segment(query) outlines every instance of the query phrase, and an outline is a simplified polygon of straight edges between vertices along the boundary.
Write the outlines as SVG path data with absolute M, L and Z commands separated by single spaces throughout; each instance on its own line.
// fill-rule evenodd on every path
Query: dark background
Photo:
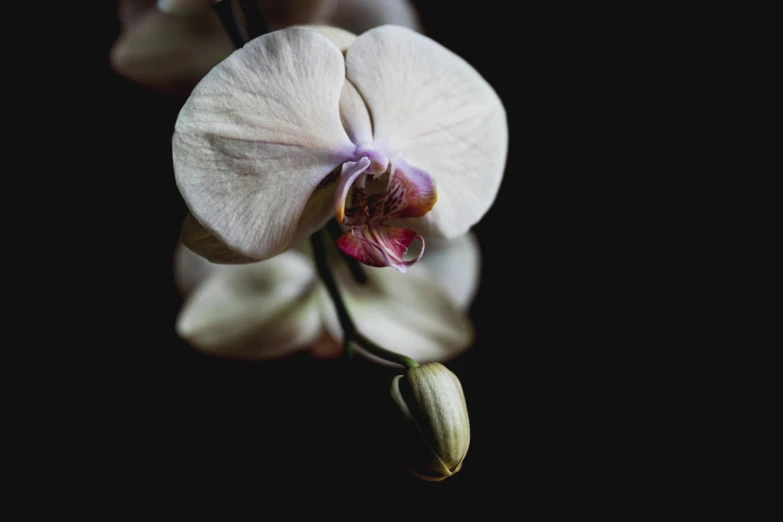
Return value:
M 110 403 L 93 411 L 102 426 L 91 438 L 106 458 L 105 469 L 135 501 L 207 498 L 219 491 L 232 491 L 244 500 L 265 502 L 294 493 L 305 504 L 310 494 L 325 493 L 335 504 L 324 504 L 324 514 L 367 498 L 381 506 L 425 503 L 447 515 L 473 505 L 495 519 L 494 509 L 544 510 L 553 515 L 576 508 L 597 512 L 620 510 L 632 499 L 679 494 L 649 477 L 661 450 L 649 442 L 668 439 L 670 433 L 650 420 L 657 415 L 643 382 L 660 354 L 652 350 L 660 340 L 654 324 L 668 319 L 659 309 L 652 319 L 637 293 L 655 285 L 658 275 L 638 263 L 658 255 L 634 243 L 642 225 L 628 223 L 626 210 L 634 205 L 635 186 L 617 200 L 618 171 L 631 167 L 625 121 L 635 106 L 606 102 L 626 99 L 621 91 L 637 77 L 616 74 L 627 62 L 602 55 L 600 34 L 587 47 L 568 37 L 563 24 L 579 25 L 580 13 L 516 12 L 514 2 L 480 2 L 457 8 L 446 2 L 417 1 L 426 34 L 469 61 L 497 91 L 507 110 L 510 142 L 506 173 L 496 203 L 475 229 L 483 251 L 482 283 L 471 311 L 476 330 L 476 346 L 447 366 L 461 378 L 470 411 L 472 441 L 462 472 L 438 484 L 423 483 L 396 467 L 385 427 L 389 382 L 399 372 L 360 361 L 315 361 L 303 355 L 268 363 L 239 363 L 202 356 L 179 339 L 172 328 L 181 302 L 172 280 L 172 254 L 186 209 L 174 183 L 169 146 L 173 125 L 184 99 L 159 95 L 113 75 L 104 62 L 106 87 L 96 104 L 106 120 L 104 158 L 109 158 L 98 205 L 109 232 L 89 270 L 101 284 L 100 297 L 87 313 L 103 346 L 97 355 L 99 389 L 111 390 Z M 105 55 L 120 30 L 112 9 L 106 9 Z

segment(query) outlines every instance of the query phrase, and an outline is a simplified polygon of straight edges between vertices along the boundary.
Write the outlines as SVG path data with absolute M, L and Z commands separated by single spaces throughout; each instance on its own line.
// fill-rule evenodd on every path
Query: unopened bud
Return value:
M 470 440 L 469 420 L 463 390 L 457 376 L 440 363 L 428 363 L 408 370 L 406 374 L 395 377 L 391 387 L 392 398 L 402 414 L 402 428 L 400 432 L 400 448 L 403 452 L 404 466 L 414 475 L 426 481 L 440 481 L 459 471 L 468 449 Z

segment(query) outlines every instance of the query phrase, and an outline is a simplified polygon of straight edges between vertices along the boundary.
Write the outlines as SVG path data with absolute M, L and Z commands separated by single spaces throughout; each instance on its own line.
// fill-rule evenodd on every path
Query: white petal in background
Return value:
M 337 0 L 328 22 L 333 25 L 344 28 L 357 34 L 361 33 L 371 28 L 386 24 L 398 25 L 421 31 L 421 25 L 416 12 L 409 0 Z
M 314 302 L 316 295 L 313 291 L 315 280 L 309 261 L 297 252 L 292 251 L 274 259 L 254 264 L 217 269 L 189 295 L 177 320 L 177 333 L 187 341 L 204 352 L 225 357 L 247 359 L 267 359 L 285 356 L 315 341 L 322 332 L 321 320 Z M 178 278 L 191 283 L 194 275 Z
M 136 23 L 143 16 L 156 6 L 156 0 L 119 0 L 118 5 L 118 16 L 120 23 L 123 28 L 129 27 Z
M 437 238 L 429 238 L 426 243 L 425 254 L 415 268 L 408 269 L 414 277 L 421 277 L 431 279 L 437 283 L 441 291 L 446 293 L 450 298 L 461 310 L 466 311 L 474 298 L 479 284 L 481 268 L 481 251 L 475 234 L 469 233 L 459 237 L 449 240 Z
M 162 11 L 177 14 L 184 14 L 201 11 L 220 0 L 157 0 L 157 7 Z
M 137 10 L 126 9 L 126 18 L 131 25 L 121 34 L 110 53 L 110 62 L 114 70 L 121 75 L 141 84 L 168 93 L 187 92 L 217 64 L 233 53 L 234 47 L 216 14 L 209 10 L 184 15 L 167 13 L 153 8 L 140 15 Z
M 303 29 L 316 32 L 330 39 L 335 46 L 343 53 L 355 39 L 356 35 L 346 30 L 324 25 L 298 25 L 290 27 L 293 28 Z
M 347 77 L 355 86 L 368 105 L 374 126 L 374 136 L 378 149 L 390 156 L 395 152 L 400 152 L 408 163 L 429 173 L 437 182 L 438 200 L 433 210 L 409 226 L 402 219 L 398 226 L 412 228 L 426 237 L 433 235 L 450 238 L 462 235 L 486 213 L 495 199 L 505 167 L 508 140 L 505 110 L 495 91 L 467 62 L 436 42 L 407 29 L 393 26 L 382 26 L 359 35 L 346 54 Z
M 213 234 L 206 230 L 189 212 L 185 218 L 182 227 L 180 237 L 180 241 L 191 250 L 211 262 L 221 264 L 244 264 L 252 262 L 256 262 L 256 260 L 243 256 L 230 249 Z
M 360 331 L 379 345 L 411 357 L 420 362 L 445 361 L 454 358 L 471 346 L 473 339 L 472 325 L 465 311 L 467 299 L 472 297 L 479 280 L 478 264 L 479 252 L 475 238 L 467 238 L 427 245 L 422 261 L 412 267 L 404 274 L 388 268 L 363 267 L 370 281 L 364 286 L 356 285 L 343 263 L 336 264 L 334 270 L 342 286 L 347 307 Z M 327 327 L 334 338 L 342 340 L 342 333 L 332 305 L 322 305 Z M 424 265 L 425 261 L 430 253 L 438 265 Z M 435 271 L 443 271 L 444 277 L 432 277 Z M 461 280 L 454 286 L 449 277 Z M 388 364 L 372 356 L 364 354 L 377 361 Z
M 270 260 L 241 266 L 214 265 L 179 245 L 175 259 L 175 281 L 184 293 L 189 293 L 178 320 L 178 332 L 196 348 L 215 355 L 247 359 L 265 359 L 283 356 L 299 349 L 310 348 L 324 339 L 325 331 L 341 344 L 342 335 L 333 305 L 315 272 L 307 244 Z M 348 308 L 359 329 L 376 343 L 422 362 L 450 360 L 466 350 L 473 342 L 472 326 L 465 311 L 478 283 L 479 251 L 474 237 L 467 236 L 451 241 L 436 242 L 426 249 L 433 261 L 418 263 L 405 274 L 386 268 L 366 268 L 370 281 L 365 285 L 357 285 L 331 246 L 333 267 Z M 369 357 L 385 364 L 391 364 L 364 353 Z
M 419 362 L 444 361 L 454 358 L 467 349 L 473 342 L 472 326 L 467 316 L 438 289 L 436 283 L 429 281 L 416 281 L 412 278 L 405 280 L 394 280 L 393 275 L 405 276 L 393 270 L 368 268 L 368 270 L 385 270 L 380 279 L 390 279 L 372 293 L 350 293 L 345 296 L 346 303 L 360 332 L 381 346 L 410 357 Z M 332 335 L 341 339 L 343 335 L 335 329 L 333 320 L 328 323 Z M 365 352 L 365 355 L 379 362 L 389 364 Z
M 119 74 L 145 86 L 167 93 L 187 93 L 217 64 L 231 54 L 234 48 L 216 13 L 209 6 L 212 0 L 162 0 L 158 8 L 154 0 L 120 0 L 119 16 L 124 29 L 111 51 L 110 60 L 113 68 Z M 318 24 L 346 29 L 357 34 L 373 27 L 389 23 L 421 30 L 414 10 L 408 0 L 263 0 L 259 4 L 270 30 L 305 24 Z M 344 35 L 335 35 L 340 41 L 336 45 L 344 50 L 348 43 Z
M 174 254 L 174 281 L 177 288 L 183 296 L 189 295 L 200 284 L 210 277 L 216 272 L 224 267 L 210 262 L 201 256 L 196 254 L 179 242 L 176 248 Z

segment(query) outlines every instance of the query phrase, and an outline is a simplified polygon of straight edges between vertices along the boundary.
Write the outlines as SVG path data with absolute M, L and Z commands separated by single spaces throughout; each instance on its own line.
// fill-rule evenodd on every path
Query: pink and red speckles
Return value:
M 412 230 L 385 226 L 377 227 L 364 226 L 353 226 L 352 228 L 337 240 L 337 244 L 342 251 L 366 265 L 376 267 L 392 266 L 401 272 L 405 272 L 407 268 L 417 262 L 424 253 L 424 240 Z M 406 261 L 403 257 L 411 243 L 417 238 L 422 241 L 422 247 L 420 253 L 415 259 Z
M 400 158 L 392 164 L 393 172 L 386 198 L 386 211 L 387 219 L 409 218 L 422 217 L 433 208 L 437 200 L 437 191 L 435 181 L 427 172 L 409 165 Z
M 426 172 L 408 164 L 399 156 L 390 162 L 374 149 L 364 147 L 360 150 L 366 155 L 355 161 L 344 162 L 340 173 L 334 201 L 335 215 L 338 222 L 351 226 L 350 230 L 338 240 L 337 244 L 347 254 L 365 264 L 378 267 L 393 266 L 402 272 L 421 258 L 423 251 L 423 239 L 412 230 L 385 226 L 385 221 L 393 219 L 422 217 L 432 209 L 437 200 L 437 192 L 435 180 Z M 405 261 L 403 257 L 412 241 L 417 237 L 422 240 L 422 251 L 415 260 Z M 350 191 L 350 204 L 346 209 L 346 200 Z
M 336 196 L 336 209 L 343 205 L 351 183 L 351 204 L 343 213 L 341 222 L 351 226 L 361 226 L 368 224 L 379 226 L 391 219 L 422 217 L 433 208 L 437 200 L 437 191 L 435 181 L 427 172 L 409 165 L 399 158 L 392 162 L 388 180 L 380 193 L 377 191 L 385 179 L 380 176 L 369 176 L 361 168 L 370 160 L 363 158 L 358 162 L 346 162 Z

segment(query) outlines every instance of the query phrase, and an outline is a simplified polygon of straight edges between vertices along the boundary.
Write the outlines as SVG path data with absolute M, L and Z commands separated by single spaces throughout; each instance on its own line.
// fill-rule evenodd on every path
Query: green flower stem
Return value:
M 270 32 L 258 4 L 257 0 L 240 0 L 240 4 L 247 26 L 248 35 L 251 40 L 268 32 Z
M 223 26 L 236 49 L 241 48 L 248 40 L 242 27 L 236 17 L 229 0 L 225 0 L 212 5 L 215 11 L 220 19 Z
M 373 342 L 359 332 L 354 330 L 353 337 L 356 342 L 369 352 L 376 356 L 386 360 L 400 364 L 408 368 L 414 368 L 420 365 L 414 360 L 408 357 L 383 348 Z
M 408 357 L 381 347 L 368 339 L 357 330 L 343 300 L 336 281 L 327 260 L 325 242 L 326 230 L 322 229 L 312 235 L 311 240 L 317 270 L 335 306 L 341 327 L 344 333 L 346 355 L 351 356 L 351 343 L 354 342 L 361 346 L 370 353 L 385 360 L 399 364 L 408 368 L 413 368 L 419 366 L 417 362 Z
M 214 10 L 218 15 L 227 33 L 236 49 L 240 48 L 249 41 L 268 32 L 268 28 L 256 0 L 223 0 L 213 5 Z

